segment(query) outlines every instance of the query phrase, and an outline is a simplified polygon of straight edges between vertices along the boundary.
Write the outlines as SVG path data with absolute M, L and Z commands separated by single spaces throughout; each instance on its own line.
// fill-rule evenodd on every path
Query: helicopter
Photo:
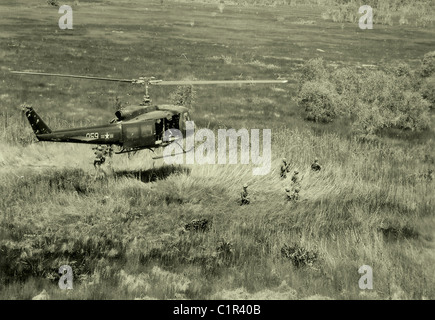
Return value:
M 31 106 L 24 106 L 23 111 L 29 122 L 38 141 L 46 141 L 68 143 L 80 143 L 111 147 L 116 145 L 118 149 L 114 154 L 128 153 L 148 149 L 154 153 L 154 149 L 164 147 L 181 137 L 172 135 L 165 136 L 165 132 L 173 130 L 179 130 L 184 138 L 186 137 L 186 122 L 191 120 L 188 108 L 180 105 L 169 104 L 153 105 L 148 92 L 149 86 L 156 85 L 185 85 L 234 84 L 278 84 L 287 83 L 289 80 L 193 80 L 169 81 L 157 80 L 153 77 L 141 77 L 137 79 L 122 79 L 77 75 L 19 71 L 10 71 L 15 74 L 42 76 L 62 77 L 136 84 L 145 85 L 145 94 L 142 102 L 138 105 L 131 105 L 117 110 L 114 117 L 108 124 L 93 126 L 64 129 L 53 131 L 43 120 Z M 183 149 L 183 153 L 190 152 Z

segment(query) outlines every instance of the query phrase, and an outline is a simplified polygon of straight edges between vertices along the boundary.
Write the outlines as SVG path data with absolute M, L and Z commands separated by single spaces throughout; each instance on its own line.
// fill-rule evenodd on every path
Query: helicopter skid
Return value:
M 161 156 L 151 158 L 154 160 L 165 158 L 166 158 L 178 155 L 185 154 L 192 151 L 194 148 L 193 146 L 192 148 L 188 150 L 184 150 L 183 148 L 183 152 L 176 153 L 172 155 L 168 156 L 163 156 L 163 155 Z

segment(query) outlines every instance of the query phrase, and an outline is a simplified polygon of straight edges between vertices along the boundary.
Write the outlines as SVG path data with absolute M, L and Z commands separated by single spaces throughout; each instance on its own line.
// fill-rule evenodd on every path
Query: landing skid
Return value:
M 119 151 L 116 151 L 115 154 L 119 154 L 126 153 L 135 152 L 145 149 L 143 148 L 123 148 Z
M 183 151 L 183 152 L 173 154 L 175 155 L 166 156 L 162 156 L 164 155 L 155 157 L 151 158 L 154 160 L 165 158 L 172 156 L 178 155 L 185 154 L 193 150 L 194 148 L 193 146 L 192 148 L 188 150 L 184 150 L 178 142 L 176 142 L 180 147 Z M 153 149 L 152 151 L 154 152 Z

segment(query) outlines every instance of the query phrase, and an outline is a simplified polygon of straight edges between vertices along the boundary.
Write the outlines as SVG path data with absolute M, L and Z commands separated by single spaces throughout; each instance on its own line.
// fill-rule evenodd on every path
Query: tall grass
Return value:
M 401 295 L 405 298 L 417 299 L 434 297 L 429 244 L 432 238 L 434 184 L 422 174 L 431 166 L 425 162 L 425 149 L 419 145 L 406 150 L 389 146 L 344 140 L 336 135 L 318 135 L 278 127 L 273 133 L 273 169 L 268 176 L 252 176 L 251 165 L 197 165 L 183 166 L 176 170 L 144 163 L 149 154 L 139 153 L 129 158 L 121 156 L 112 160 L 113 173 L 103 180 L 95 179 L 84 148 L 78 145 L 72 154 L 69 146 L 48 143 L 15 147 L 9 143 L 2 146 L 10 155 L 0 170 L 1 214 L 1 276 L 3 297 L 29 298 L 45 287 L 54 298 L 160 298 L 241 298 L 245 297 L 299 299 L 317 295 L 333 298 L 365 298 L 358 287 L 358 267 L 364 264 L 372 266 L 376 275 L 373 297 L 387 299 Z M 293 168 L 298 168 L 302 176 L 301 202 L 290 204 L 285 203 L 284 187 L 289 183 L 279 179 L 279 162 L 285 155 Z M 282 254 L 282 248 L 295 245 L 319 256 L 311 265 L 296 265 Z M 68 296 L 56 288 L 59 277 L 56 270 L 63 264 L 72 265 L 74 273 L 74 292 Z M 200 232 L 183 228 L 194 219 L 207 219 L 212 227 L 208 231 Z M 241 187 L 247 180 L 253 201 L 249 206 L 240 207 L 238 198 Z M 25 153 L 34 167 L 27 169 L 11 169 L 11 164 L 15 163 Z M 310 172 L 309 164 L 314 157 L 320 157 L 323 167 L 319 173 Z M 139 179 L 137 171 L 148 177 L 153 171 L 158 180 Z M 40 154 L 59 167 L 55 168 L 37 167 L 47 162 Z M 17 289 L 17 282 L 27 284 L 21 289 Z M 414 258 L 423 251 L 421 258 Z

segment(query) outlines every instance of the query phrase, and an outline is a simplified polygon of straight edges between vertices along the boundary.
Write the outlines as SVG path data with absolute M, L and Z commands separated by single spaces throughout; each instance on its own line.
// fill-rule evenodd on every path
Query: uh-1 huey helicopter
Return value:
M 28 75 L 62 77 L 140 84 L 145 86 L 145 94 L 142 103 L 121 108 L 114 113 L 116 117 L 107 124 L 95 126 L 64 129 L 52 131 L 32 107 L 24 107 L 24 112 L 38 140 L 42 141 L 80 143 L 111 146 L 118 146 L 119 150 L 114 152 L 117 154 L 138 151 L 144 149 L 148 149 L 154 152 L 153 149 L 166 146 L 176 140 L 174 136 L 164 139 L 164 133 L 168 130 L 175 129 L 180 130 L 184 138 L 186 137 L 186 121 L 190 121 L 189 110 L 183 106 L 170 104 L 158 105 L 152 105 L 148 92 L 149 85 L 191 85 L 226 84 L 287 83 L 287 80 L 199 80 L 165 81 L 142 77 L 138 79 L 121 79 L 87 76 L 60 74 L 19 71 L 11 71 L 12 73 Z

